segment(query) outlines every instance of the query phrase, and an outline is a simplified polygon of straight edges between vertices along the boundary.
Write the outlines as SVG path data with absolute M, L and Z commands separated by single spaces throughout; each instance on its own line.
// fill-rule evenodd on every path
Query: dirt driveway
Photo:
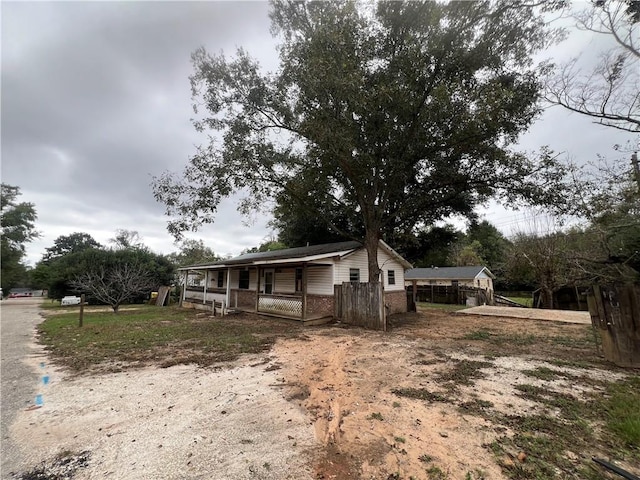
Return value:
M 268 356 L 254 356 L 214 369 L 186 365 L 163 369 L 152 367 L 103 375 L 72 377 L 52 368 L 44 408 L 21 412 L 11 429 L 12 438 L 21 445 L 28 460 L 24 467 L 53 462 L 55 455 L 88 452 L 74 479 L 162 479 L 388 479 L 470 480 L 520 478 L 557 478 L 543 469 L 547 455 L 563 454 L 562 468 L 569 472 L 581 472 L 592 456 L 601 453 L 599 444 L 581 438 L 587 434 L 563 419 L 565 405 L 579 408 L 585 398 L 603 391 L 605 383 L 627 378 L 628 373 L 608 367 L 597 355 L 589 326 L 496 317 L 459 316 L 433 311 L 395 317 L 391 331 L 385 334 L 338 326 L 310 328 L 297 337 L 279 340 Z M 562 429 L 566 444 L 554 444 L 551 452 L 524 451 L 529 418 L 537 420 L 536 429 Z M 617 463 L 638 475 L 638 467 L 622 456 Z M 588 478 L 573 473 L 566 478 Z

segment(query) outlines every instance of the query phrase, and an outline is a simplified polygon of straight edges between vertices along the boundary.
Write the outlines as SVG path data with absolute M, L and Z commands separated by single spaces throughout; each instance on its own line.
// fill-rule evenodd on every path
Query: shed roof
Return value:
M 450 280 L 471 279 L 475 278 L 484 271 L 490 278 L 495 278 L 488 268 L 483 266 L 464 266 L 460 267 L 443 267 L 421 268 L 416 268 L 410 269 L 405 272 L 405 280 L 446 279 Z

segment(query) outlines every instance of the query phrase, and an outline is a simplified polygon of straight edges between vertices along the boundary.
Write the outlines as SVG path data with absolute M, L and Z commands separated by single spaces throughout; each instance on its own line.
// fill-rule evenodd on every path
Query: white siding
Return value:
M 274 293 L 280 293 L 291 294 L 295 293 L 295 268 L 276 268 L 274 276 Z
M 333 286 L 333 276 L 332 272 L 333 268 L 330 266 L 309 266 L 307 269 L 307 293 L 319 295 L 333 295 L 334 291 Z
M 404 268 L 396 259 L 380 248 L 379 247 L 377 256 L 380 269 L 383 271 L 384 283 L 384 291 L 404 291 Z M 388 285 L 388 271 L 392 269 L 395 273 L 395 285 Z
M 209 283 L 208 288 L 226 288 L 226 283 L 227 271 L 226 269 L 224 270 L 213 270 L 209 271 Z M 223 277 L 223 283 L 222 287 L 218 287 L 218 276 L 220 273 Z
M 257 281 L 257 272 L 255 268 L 250 268 L 250 275 L 249 288 L 248 290 L 252 291 L 256 291 Z M 231 269 L 231 289 L 239 289 L 239 270 L 235 269 Z M 226 282 L 225 287 L 226 289 Z
M 368 267 L 366 250 L 362 248 L 351 254 L 336 261 L 334 268 L 334 284 L 341 284 L 344 282 L 349 282 L 350 280 L 349 272 L 351 268 L 356 268 L 360 269 L 360 281 L 367 281 L 368 277 Z
M 385 291 L 400 291 L 404 290 L 404 267 L 393 257 L 379 247 L 377 256 L 379 266 L 383 272 L 384 280 L 384 287 Z M 334 278 L 334 283 L 339 284 L 349 281 L 349 271 L 352 267 L 360 269 L 360 281 L 364 282 L 368 281 L 368 261 L 366 249 L 362 248 L 336 262 Z M 395 270 L 395 285 L 388 285 L 388 270 Z
M 490 278 L 492 278 L 488 276 L 484 270 L 474 277 L 477 279 L 479 278 L 483 279 Z

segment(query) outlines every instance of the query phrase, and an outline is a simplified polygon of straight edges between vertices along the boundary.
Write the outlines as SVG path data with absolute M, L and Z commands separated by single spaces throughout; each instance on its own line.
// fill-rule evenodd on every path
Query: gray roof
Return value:
M 434 279 L 448 279 L 452 280 L 469 279 L 473 279 L 479 274 L 484 271 L 489 277 L 494 278 L 494 276 L 485 266 L 464 266 L 462 267 L 443 267 L 421 268 L 416 268 L 410 269 L 405 272 L 405 280 L 411 280 Z
M 198 267 L 222 265 L 234 265 L 249 264 L 256 261 L 265 261 L 291 258 L 292 259 L 301 258 L 316 255 L 320 255 L 358 249 L 363 245 L 359 242 L 351 241 L 292 248 L 263 252 L 245 254 L 225 260 L 214 262 L 203 263 L 192 265 L 188 267 L 181 267 L 181 270 L 194 267 Z

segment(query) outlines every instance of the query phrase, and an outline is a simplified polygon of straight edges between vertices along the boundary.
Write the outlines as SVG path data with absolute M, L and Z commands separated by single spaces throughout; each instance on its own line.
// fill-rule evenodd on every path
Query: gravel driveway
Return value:
M 312 479 L 310 464 L 317 446 L 313 428 L 304 410 L 286 398 L 287 379 L 263 356 L 243 357 L 242 362 L 215 368 L 201 368 L 191 365 L 182 365 L 164 369 L 155 367 L 103 375 L 74 377 L 45 363 L 48 385 L 38 384 L 38 378 L 43 375 L 42 359 L 29 354 L 40 351 L 30 332 L 38 322 L 37 306 L 22 304 L 14 310 L 3 309 L 3 375 L 2 379 L 3 423 L 3 478 L 15 478 L 10 472 L 31 472 L 45 465 L 48 469 L 63 452 L 65 456 L 88 458 L 76 472 L 75 479 L 234 479 Z M 36 409 L 25 408 L 33 404 L 36 389 L 43 397 L 43 407 Z M 4 328 L 6 324 L 21 325 L 20 334 Z M 4 375 L 5 359 L 8 373 Z
M 4 299 L 0 304 L 1 332 L 1 357 L 0 366 L 1 388 L 1 469 L 2 479 L 11 478 L 10 473 L 18 468 L 22 464 L 21 451 L 9 435 L 9 427 L 15 419 L 18 412 L 23 410 L 34 403 L 38 382 L 38 372 L 26 363 L 29 358 L 32 362 L 37 351 L 33 348 L 34 327 L 42 320 L 38 313 L 38 307 L 43 299 L 37 298 Z

